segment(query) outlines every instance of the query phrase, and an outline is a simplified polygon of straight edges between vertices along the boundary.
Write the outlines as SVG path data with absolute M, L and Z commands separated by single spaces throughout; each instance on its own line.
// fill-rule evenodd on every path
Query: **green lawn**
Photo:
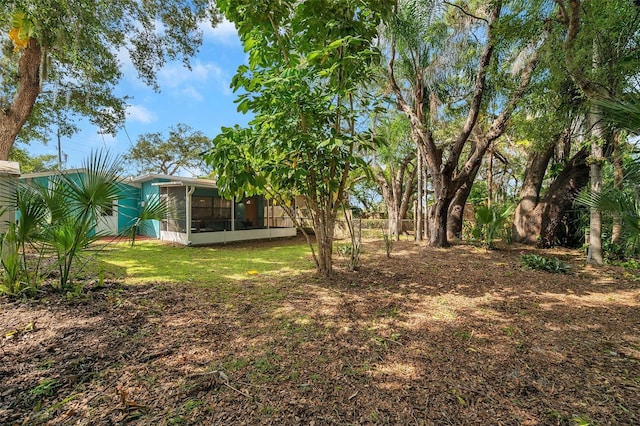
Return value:
M 189 247 L 165 244 L 157 241 L 146 241 L 138 242 L 132 247 L 127 243 L 117 243 L 110 245 L 98 255 L 104 271 L 109 275 L 119 277 L 123 276 L 129 284 L 160 282 L 177 283 L 191 283 L 204 286 L 221 282 L 237 281 L 256 275 L 294 274 L 313 269 L 308 245 L 297 240 L 281 240 L 276 243 L 266 242 L 200 247 Z

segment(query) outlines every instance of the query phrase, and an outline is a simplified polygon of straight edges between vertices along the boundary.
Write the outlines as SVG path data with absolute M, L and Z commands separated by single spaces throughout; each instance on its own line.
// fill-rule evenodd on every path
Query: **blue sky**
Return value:
M 191 59 L 192 70 L 186 69 L 181 62 L 169 62 L 157 75 L 160 88 L 159 94 L 137 79 L 137 75 L 126 54 L 121 55 L 124 75 L 118 87 L 118 94 L 131 96 L 124 127 L 116 136 L 99 134 L 98 129 L 85 120 L 77 123 L 83 129 L 71 138 L 61 138 L 62 150 L 67 156 L 66 168 L 80 167 L 92 150 L 106 148 L 113 154 L 124 154 L 141 134 L 153 132 L 167 132 L 170 127 L 182 122 L 212 138 L 217 135 L 222 126 L 245 125 L 250 117 L 237 112 L 233 99 L 237 98 L 228 86 L 238 66 L 248 60 L 232 23 L 225 21 L 213 29 L 210 25 L 203 25 L 203 44 L 198 55 Z M 33 155 L 44 154 L 57 154 L 57 143 L 54 139 L 46 145 L 34 143 L 25 148 Z

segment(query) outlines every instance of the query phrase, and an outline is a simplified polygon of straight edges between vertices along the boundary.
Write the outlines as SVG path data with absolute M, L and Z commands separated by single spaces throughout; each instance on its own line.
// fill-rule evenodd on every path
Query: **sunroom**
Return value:
M 154 235 L 162 240 L 187 245 L 204 245 L 246 240 L 254 240 L 296 236 L 296 229 L 292 221 L 285 213 L 284 209 L 273 201 L 260 196 L 247 197 L 231 200 L 222 198 L 219 194 L 214 181 L 201 179 L 183 178 L 155 175 L 139 178 L 143 186 L 143 194 L 148 198 L 155 193 L 165 200 L 169 207 L 167 217 L 158 224 L 157 231 L 159 235 Z

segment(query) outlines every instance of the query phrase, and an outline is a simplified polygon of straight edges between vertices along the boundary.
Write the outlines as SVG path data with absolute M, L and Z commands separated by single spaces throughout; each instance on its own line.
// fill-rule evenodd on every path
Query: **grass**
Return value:
M 98 255 L 102 262 L 101 268 L 113 276 L 124 275 L 128 284 L 142 284 L 160 282 L 191 284 L 205 287 L 217 283 L 239 281 L 259 275 L 294 274 L 313 269 L 308 246 L 304 242 L 291 241 L 280 241 L 278 245 L 267 243 L 256 243 L 254 247 L 235 246 L 188 247 L 164 244 L 156 241 L 138 242 L 132 247 L 126 243 L 116 243 Z

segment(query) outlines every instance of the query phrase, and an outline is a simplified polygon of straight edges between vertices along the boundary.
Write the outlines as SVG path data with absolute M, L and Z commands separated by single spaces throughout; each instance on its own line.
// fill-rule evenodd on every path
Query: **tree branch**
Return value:
M 517 103 L 524 95 L 529 86 L 532 75 L 539 61 L 539 55 L 537 49 L 529 60 L 521 75 L 520 82 L 516 90 L 499 116 L 495 118 L 488 130 L 481 140 L 473 153 L 466 162 L 461 171 L 453 180 L 459 185 L 463 184 L 469 177 L 474 168 L 482 159 L 486 151 L 493 141 L 494 141 L 503 134 L 510 118 L 517 105 Z
M 451 3 L 447 1 L 443 1 L 443 3 L 456 8 L 460 10 L 464 15 L 468 16 L 477 20 L 481 20 L 488 24 L 490 22 L 486 19 L 472 14 L 468 12 L 463 8 L 460 6 L 456 4 Z
M 487 39 L 484 51 L 480 59 L 476 76 L 476 83 L 469 111 L 466 120 L 460 133 L 451 147 L 449 157 L 444 167 L 445 173 L 449 174 L 455 169 L 457 165 L 464 146 L 477 122 L 486 86 L 486 78 L 494 48 L 493 45 L 493 25 L 500 15 L 502 3 L 500 0 L 491 12 L 487 34 Z

